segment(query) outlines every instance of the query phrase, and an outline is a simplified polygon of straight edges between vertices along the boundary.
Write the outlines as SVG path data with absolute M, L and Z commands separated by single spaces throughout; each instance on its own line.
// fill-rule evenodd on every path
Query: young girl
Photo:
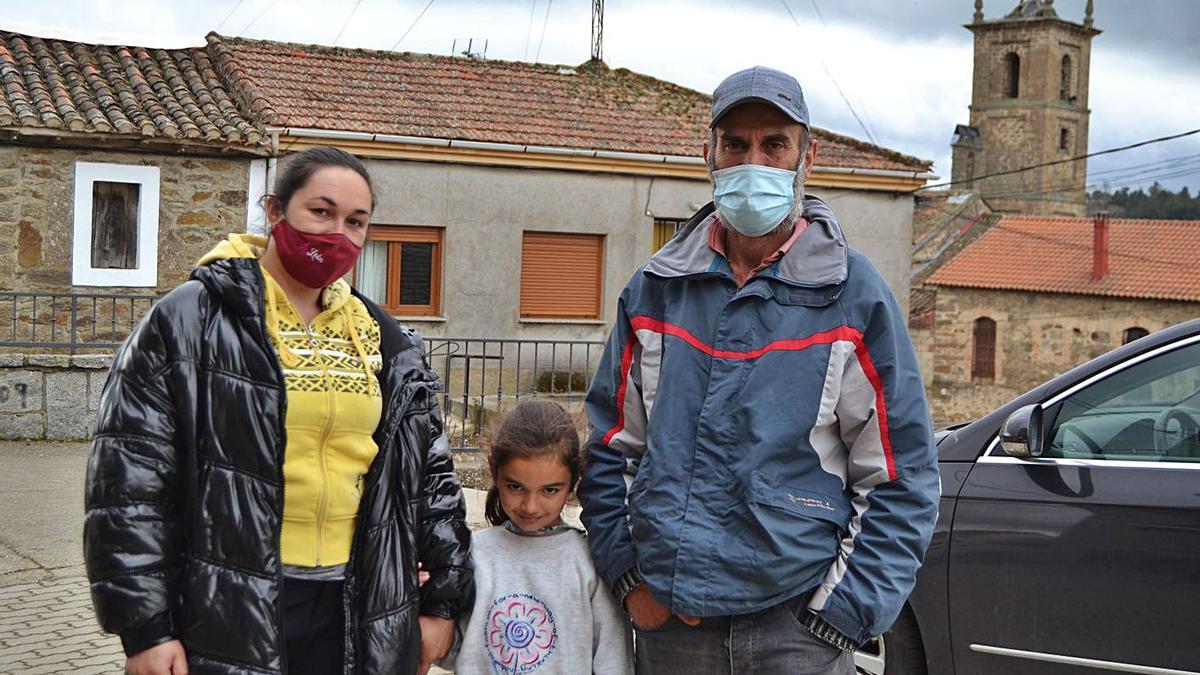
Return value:
M 562 511 L 569 495 L 576 488 L 585 460 L 572 419 L 558 404 L 549 401 L 524 399 L 499 424 L 487 454 L 493 485 L 487 494 L 486 515 L 493 527 L 474 533 L 472 543 L 476 592 L 471 614 L 458 622 L 461 642 L 456 659 L 443 665 L 463 675 L 511 673 L 631 675 L 632 671 L 631 629 L 610 593 L 594 570 L 584 532 L 563 524 Z

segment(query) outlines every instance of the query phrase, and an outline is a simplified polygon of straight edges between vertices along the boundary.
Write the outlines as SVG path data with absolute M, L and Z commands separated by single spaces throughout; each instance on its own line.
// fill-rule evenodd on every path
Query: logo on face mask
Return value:
M 354 265 L 361 252 L 361 247 L 342 234 L 337 233 L 323 234 L 308 233 L 297 230 L 284 219 L 275 224 L 271 235 L 277 239 L 276 251 L 285 270 L 300 283 L 311 288 L 324 288 L 346 274 Z
M 751 237 L 763 236 L 776 228 L 789 213 L 794 203 L 794 183 L 798 172 L 759 165 L 748 164 L 712 171 L 714 183 L 714 201 L 722 221 L 741 234 Z

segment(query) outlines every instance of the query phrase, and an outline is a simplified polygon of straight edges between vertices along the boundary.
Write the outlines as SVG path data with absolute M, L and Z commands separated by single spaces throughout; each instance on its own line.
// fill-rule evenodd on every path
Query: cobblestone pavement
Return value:
M 100 630 L 94 617 L 86 579 L 78 575 L 0 587 L 0 672 L 7 674 L 69 673 L 80 675 L 123 672 L 124 658 L 119 639 Z
M 124 657 L 118 637 L 102 633 L 93 614 L 89 590 L 82 564 L 82 490 L 87 444 L 0 442 L 0 569 L 0 675 L 123 673 Z M 473 528 L 483 527 L 484 492 L 467 489 L 468 520 Z M 578 525 L 578 508 L 568 507 L 567 519 Z M 434 668 L 430 675 L 447 675 L 445 671 Z

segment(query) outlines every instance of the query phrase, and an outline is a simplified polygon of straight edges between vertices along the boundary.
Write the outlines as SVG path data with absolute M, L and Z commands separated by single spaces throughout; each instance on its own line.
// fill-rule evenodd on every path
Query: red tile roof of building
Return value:
M 210 32 L 207 43 L 258 118 L 271 125 L 445 139 L 696 157 L 707 137 L 711 100 L 708 95 L 624 69 L 612 69 L 600 62 L 589 62 L 577 67 L 332 47 L 227 37 Z M 814 133 L 822 143 L 818 161 L 822 166 L 924 172 L 931 163 L 817 128 Z
M 130 46 L 103 46 L 0 31 L 0 128 L 59 130 L 92 134 L 234 146 L 257 146 L 267 139 L 224 88 L 206 48 L 158 49 Z
M 926 283 L 934 285 L 1189 301 L 1200 301 L 1200 221 L 1109 219 L 1109 269 L 1103 279 L 1092 281 L 1094 220 L 1086 218 L 1005 215 L 988 231 L 930 276 Z

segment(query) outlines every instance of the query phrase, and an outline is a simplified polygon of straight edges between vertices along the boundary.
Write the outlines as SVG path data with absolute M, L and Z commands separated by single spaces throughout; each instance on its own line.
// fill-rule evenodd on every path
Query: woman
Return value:
M 334 148 L 316 148 L 296 155 L 283 171 L 266 203 L 272 237 L 233 234 L 202 259 L 191 279 L 160 300 L 118 353 L 104 392 L 87 474 L 84 548 L 94 605 L 103 628 L 120 634 L 132 675 L 196 673 L 424 673 L 452 642 L 453 624 L 471 592 L 469 540 L 463 501 L 435 404 L 436 377 L 424 363 L 420 339 L 342 281 L 362 250 L 374 199 L 367 170 L 355 157 Z M 418 563 L 430 579 L 418 586 Z

